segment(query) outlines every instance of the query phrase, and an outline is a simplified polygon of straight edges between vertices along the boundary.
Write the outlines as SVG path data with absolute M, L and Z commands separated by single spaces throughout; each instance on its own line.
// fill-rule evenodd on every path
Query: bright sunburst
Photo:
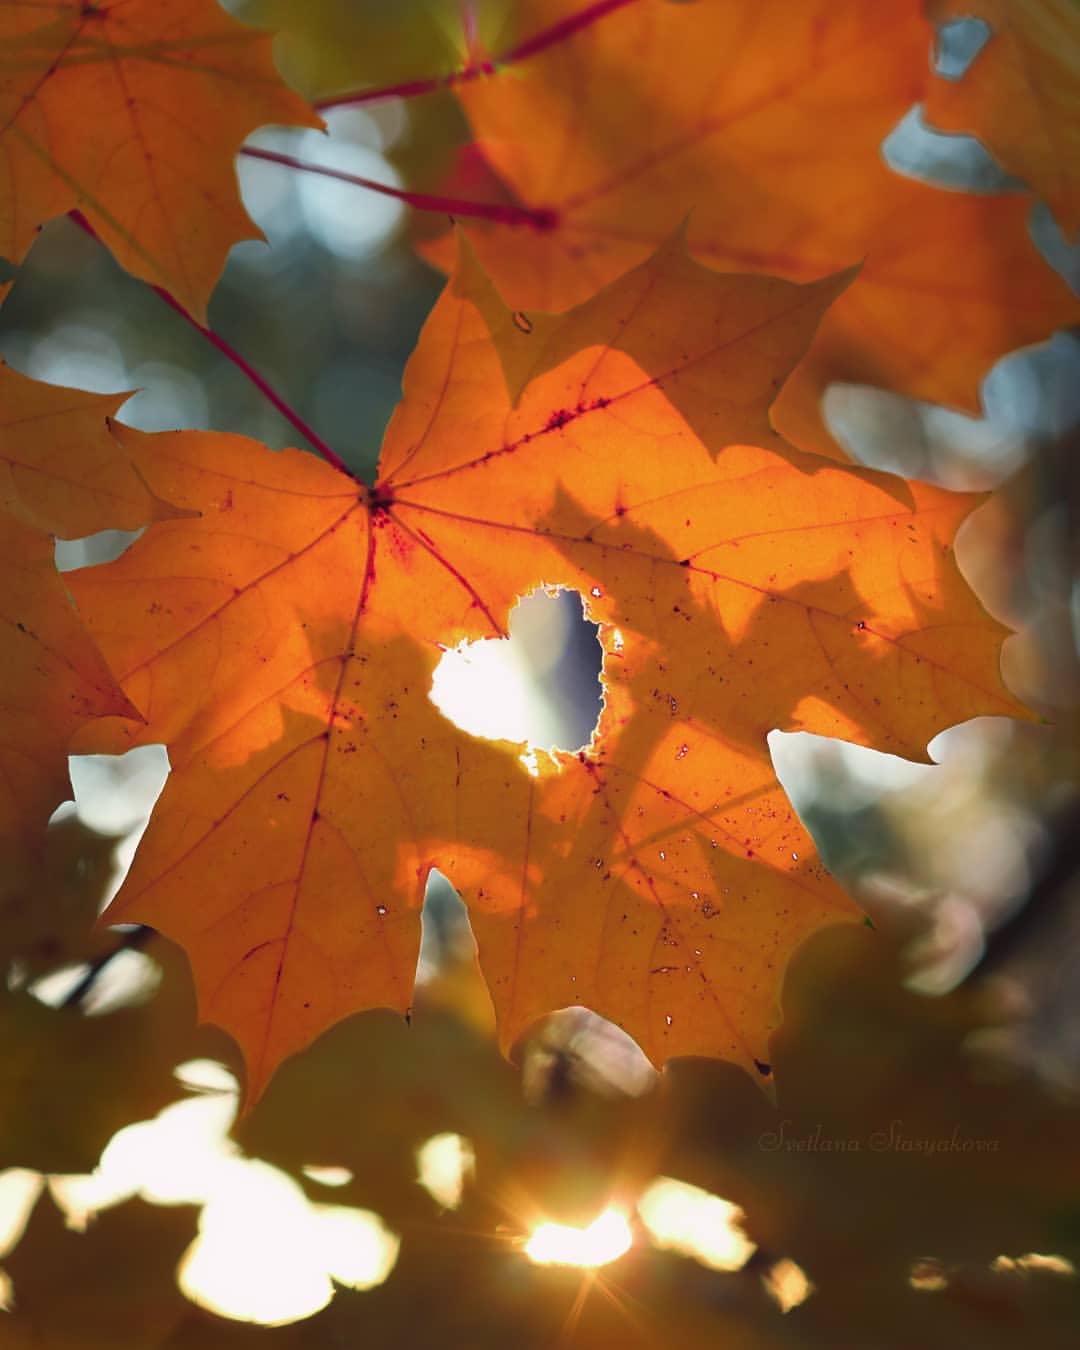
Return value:
M 608 1208 L 586 1227 L 582 1228 L 550 1222 L 538 1224 L 524 1249 L 526 1254 L 535 1264 L 550 1264 L 594 1268 L 611 1263 L 627 1252 L 632 1245 L 633 1235 L 626 1215 L 618 1209 Z

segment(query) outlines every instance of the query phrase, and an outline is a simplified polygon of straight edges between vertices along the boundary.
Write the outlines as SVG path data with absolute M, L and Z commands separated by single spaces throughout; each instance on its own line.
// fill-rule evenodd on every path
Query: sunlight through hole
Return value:
M 523 764 L 531 774 L 539 772 L 538 752 L 558 748 L 572 753 L 587 746 L 595 730 L 601 708 L 601 647 L 597 638 L 598 626 L 585 618 L 580 595 L 575 591 L 539 589 L 519 600 L 508 617 L 509 638 L 468 643 L 446 650 L 435 672 L 430 696 L 439 710 L 465 732 L 488 739 L 527 743 Z

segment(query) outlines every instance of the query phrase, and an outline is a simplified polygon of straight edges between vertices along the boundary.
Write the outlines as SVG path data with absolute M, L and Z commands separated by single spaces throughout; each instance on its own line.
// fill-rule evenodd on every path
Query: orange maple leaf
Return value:
M 278 1063 L 346 1014 L 379 1005 L 405 1011 L 412 998 L 425 879 L 434 865 L 454 879 L 469 907 L 505 1046 L 548 1009 L 585 1003 L 627 1029 L 657 1063 L 674 1054 L 705 1053 L 764 1068 L 786 961 L 807 934 L 856 910 L 824 870 L 774 775 L 765 738 L 771 728 L 807 728 L 919 757 L 938 729 L 965 716 L 1016 711 L 996 673 L 1002 628 L 986 616 L 954 567 L 950 540 L 974 500 L 797 452 L 768 427 L 767 406 L 851 274 L 808 284 L 716 273 L 691 260 L 679 239 L 563 317 L 512 315 L 469 257 L 433 310 L 409 367 L 372 490 L 297 450 L 275 455 L 243 437 L 206 433 L 118 434 L 156 493 L 201 516 L 157 525 L 115 563 L 71 576 L 78 607 L 146 724 L 100 722 L 81 736 L 79 748 L 117 750 L 145 741 L 167 742 L 173 771 L 110 919 L 146 921 L 183 944 L 192 958 L 203 1016 L 227 1028 L 243 1047 L 254 1098 Z M 598 733 L 582 753 L 539 755 L 531 773 L 517 745 L 479 740 L 453 727 L 428 698 L 441 647 L 501 635 L 515 599 L 542 584 L 577 588 L 603 631 L 605 702 Z
M 241 205 L 234 168 L 234 154 L 254 128 L 269 122 L 321 127 L 322 122 L 302 99 L 284 86 L 273 68 L 269 38 L 237 24 L 212 0 L 188 0 L 177 6 L 146 0 L 56 0 L 46 6 L 1 0 L 0 15 L 0 254 L 21 262 L 43 221 L 78 207 L 121 264 L 136 276 L 165 288 L 200 320 L 231 245 L 242 238 L 263 237 Z
M 782 0 L 686 5 L 640 0 L 588 7 L 603 12 L 586 24 L 578 0 L 528 0 L 514 8 L 515 36 L 493 74 L 454 82 L 482 153 L 520 207 L 496 220 L 460 220 L 501 294 L 520 308 L 564 308 L 638 262 L 688 214 L 693 255 L 726 270 L 756 269 L 804 282 L 866 260 L 859 278 L 830 311 L 808 355 L 777 401 L 775 423 L 798 445 L 837 454 L 820 416 L 820 395 L 831 381 L 863 383 L 976 412 L 979 381 L 996 358 L 1080 318 L 1080 305 L 1033 249 L 1026 229 L 1030 198 L 1021 193 L 976 196 L 943 190 L 893 173 L 882 156 L 881 144 L 930 84 L 930 33 L 922 0 L 820 0 L 795 6 Z M 451 265 L 446 241 L 425 250 L 434 260 Z
M 103 716 L 139 717 L 114 680 L 104 660 L 82 626 L 54 564 L 53 536 L 75 538 L 108 528 L 133 529 L 175 513 L 148 490 L 109 431 L 107 419 L 128 396 L 104 396 L 44 385 L 23 377 L 0 363 L 0 616 L 9 637 L 4 648 L 4 695 L 0 707 L 0 837 L 5 851 L 15 852 L 39 843 L 52 810 L 71 795 L 67 761 L 69 739 L 86 721 Z
M 932 0 L 938 19 L 982 18 L 993 30 L 988 42 L 959 80 L 935 80 L 928 90 L 927 115 L 939 127 L 976 134 L 1006 169 L 1026 181 L 1050 207 L 1060 224 L 1074 239 L 1080 227 L 1080 10 L 1074 0 Z

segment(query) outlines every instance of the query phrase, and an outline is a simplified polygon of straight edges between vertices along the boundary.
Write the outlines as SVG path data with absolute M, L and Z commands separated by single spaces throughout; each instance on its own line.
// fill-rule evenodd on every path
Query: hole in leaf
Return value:
M 529 747 L 574 752 L 587 746 L 598 724 L 602 698 L 600 674 L 602 653 L 598 637 L 598 625 L 585 618 L 580 594 L 575 591 L 540 589 L 520 599 L 509 614 L 509 639 L 474 641 L 446 651 L 436 670 L 431 691 L 432 702 L 460 729 L 480 737 L 527 743 Z
M 450 882 L 438 870 L 432 870 L 428 878 L 422 913 L 421 943 L 416 974 L 416 984 L 423 985 L 433 980 L 445 969 L 474 960 L 476 945 L 466 907 Z

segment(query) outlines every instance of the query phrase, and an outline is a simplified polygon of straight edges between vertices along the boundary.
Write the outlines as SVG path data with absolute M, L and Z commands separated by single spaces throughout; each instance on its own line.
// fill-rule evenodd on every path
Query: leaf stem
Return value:
M 309 443 L 333 467 L 349 477 L 355 477 L 346 464 L 300 415 L 241 354 L 217 333 L 201 324 L 164 288 L 153 284 L 152 288 L 162 300 L 199 332 L 246 377 L 267 400 Z
M 567 39 L 576 32 L 625 7 L 637 0 L 595 0 L 592 4 L 527 39 L 501 56 L 492 60 L 471 61 L 467 66 L 444 75 L 402 82 L 395 84 L 335 95 L 315 101 L 314 105 L 319 111 L 342 106 L 351 106 L 395 97 L 406 98 L 415 97 L 469 82 L 494 73 L 497 69 L 528 58 Z
M 323 175 L 389 196 L 421 210 L 444 212 L 450 215 L 489 220 L 503 225 L 532 227 L 539 230 L 552 229 L 557 218 L 552 208 L 530 208 L 509 203 L 485 203 L 405 190 L 341 170 L 298 159 L 294 156 L 245 145 L 238 153 L 244 156 L 278 164 L 295 170 Z
M 148 283 L 156 294 L 235 366 L 310 445 L 320 456 L 340 472 L 351 478 L 357 477 L 337 454 L 251 364 L 222 337 L 207 326 L 202 325 L 167 289 L 153 283 Z M 80 210 L 73 210 L 68 214 L 74 223 L 96 240 L 97 234 Z

